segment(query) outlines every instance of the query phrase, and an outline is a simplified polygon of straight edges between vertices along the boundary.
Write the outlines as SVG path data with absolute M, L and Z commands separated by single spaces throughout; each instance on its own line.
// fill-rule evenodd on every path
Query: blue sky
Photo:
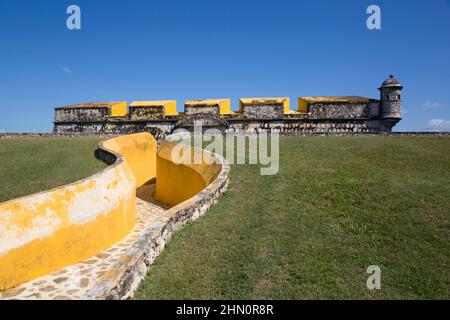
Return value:
M 296 106 L 297 96 L 328 95 L 359 95 L 378 98 L 378 86 L 392 72 L 404 86 L 403 98 L 404 118 L 394 129 L 398 131 L 413 130 L 450 130 L 450 0 L 419 1 L 335 0 L 301 1 L 225 0 L 191 1 L 76 1 L 39 1 L 1 0 L 0 5 L 0 102 L 0 132 L 52 131 L 54 107 L 83 102 L 176 99 L 180 111 L 186 98 L 231 98 L 235 109 L 239 97 L 286 96 L 291 97 L 291 105 Z M 381 6 L 382 30 L 369 30 L 366 26 L 366 9 L 371 3 Z M 71 3 L 81 7 L 82 30 L 66 29 L 66 9 Z

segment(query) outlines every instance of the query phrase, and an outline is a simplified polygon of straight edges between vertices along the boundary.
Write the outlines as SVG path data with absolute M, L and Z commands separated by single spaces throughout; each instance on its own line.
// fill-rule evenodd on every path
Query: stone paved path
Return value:
M 165 221 L 169 218 L 163 216 L 165 209 L 155 204 L 137 198 L 137 219 L 135 227 L 130 234 L 110 248 L 82 262 L 71 265 L 63 269 L 56 271 L 0 293 L 0 299 L 48 299 L 52 300 L 71 299 L 86 299 L 99 283 L 111 276 L 110 272 L 114 272 L 122 263 L 122 260 L 128 257 L 128 252 L 143 233 L 154 227 L 163 226 Z

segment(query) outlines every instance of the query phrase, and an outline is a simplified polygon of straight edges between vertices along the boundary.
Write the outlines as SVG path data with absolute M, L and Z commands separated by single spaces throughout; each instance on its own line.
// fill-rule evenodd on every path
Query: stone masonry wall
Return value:
M 133 122 L 129 121 L 125 122 L 104 121 L 102 122 L 73 122 L 55 123 L 54 128 L 54 133 L 61 134 L 122 134 L 142 132 L 151 132 L 155 130 L 163 132 L 164 134 L 168 134 L 173 130 L 175 123 L 174 121 L 157 121 L 153 122 L 139 121 Z
M 249 133 L 268 132 L 284 134 L 288 135 L 299 134 L 324 133 L 362 133 L 369 132 L 370 130 L 365 121 L 333 121 L 324 121 L 316 122 L 312 121 L 292 122 L 264 122 L 234 123 L 230 125 L 229 131 L 236 132 Z
M 315 103 L 310 106 L 310 118 L 313 119 L 325 118 L 340 119 L 363 118 L 371 118 L 371 112 L 368 104 L 362 103 L 345 103 L 347 104 L 339 103 Z
M 283 116 L 284 106 L 281 104 L 278 105 L 245 105 L 241 108 L 243 108 L 243 117 L 246 118 L 279 118 Z
M 102 121 L 107 119 L 109 115 L 109 111 L 108 107 L 102 108 L 95 107 L 97 108 L 84 108 L 62 109 L 57 109 L 55 112 L 55 121 Z
M 385 117 L 400 117 L 401 115 L 401 102 L 399 101 L 383 101 L 383 106 L 382 111 L 383 109 L 382 116 Z
M 218 105 L 212 106 L 192 106 L 186 105 L 185 108 L 185 114 L 188 115 L 198 114 L 202 113 L 206 113 L 210 114 L 219 115 L 220 113 L 219 107 Z
M 130 112 L 129 112 L 131 121 L 132 120 L 146 120 L 163 119 L 164 117 L 164 107 L 162 106 L 154 106 L 150 107 L 130 107 Z
M 370 133 L 387 132 L 391 130 L 395 122 L 391 122 L 379 120 L 355 119 L 341 120 L 330 119 L 285 121 L 282 119 L 274 119 L 265 121 L 261 120 L 235 121 L 229 121 L 230 125 L 227 132 L 243 133 L 274 132 L 286 135 L 330 134 L 349 134 Z
M 247 133 L 252 132 L 261 132 L 266 131 L 289 135 L 297 135 L 323 133 L 334 134 L 343 134 L 389 132 L 398 120 L 376 119 L 292 119 L 276 118 L 258 119 L 242 118 L 240 119 L 226 119 L 221 126 L 227 131 Z M 55 123 L 54 133 L 59 134 L 123 134 L 139 132 L 150 132 L 157 138 L 172 133 L 177 124 L 177 121 L 158 121 L 154 121 L 118 122 L 112 122 L 60 123 Z

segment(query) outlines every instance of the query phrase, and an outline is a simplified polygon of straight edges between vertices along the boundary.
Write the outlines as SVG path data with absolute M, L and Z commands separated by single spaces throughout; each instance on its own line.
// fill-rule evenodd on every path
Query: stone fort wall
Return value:
M 381 133 L 390 132 L 397 121 L 386 119 L 360 119 L 356 118 L 342 119 L 322 119 L 318 118 L 312 119 L 248 119 L 227 119 L 227 127 L 222 131 L 225 133 L 256 133 L 260 132 L 275 133 L 287 135 L 321 134 L 346 133 L 350 134 L 361 133 Z M 175 129 L 179 128 L 175 119 L 170 121 L 142 121 L 136 122 L 108 121 L 60 123 L 56 124 L 54 133 L 59 134 L 126 134 L 140 132 L 150 132 L 158 139 L 172 133 Z M 216 128 L 213 126 L 203 126 L 203 129 Z M 185 126 L 184 128 L 189 130 L 191 127 Z
M 103 110 L 95 111 L 91 108 L 72 110 L 70 108 L 63 111 L 58 110 L 55 117 L 54 132 L 60 134 L 123 134 L 141 132 L 151 132 L 154 136 L 171 134 L 177 128 L 193 129 L 194 123 L 200 124 L 205 128 L 218 128 L 224 132 L 244 133 L 261 132 L 276 132 L 282 134 L 341 133 L 369 133 L 390 132 L 400 118 L 381 118 L 379 102 L 357 103 L 328 103 L 312 103 L 307 112 L 290 111 L 287 114 L 281 104 L 253 105 L 245 106 L 241 112 L 234 112 L 227 114 L 220 114 L 218 106 L 207 106 L 201 107 L 187 106 L 184 113 L 172 116 L 165 116 L 162 108 L 131 108 L 129 115 L 118 117 L 107 116 L 108 111 Z M 78 111 L 79 117 L 75 116 Z
M 185 100 L 184 112 L 176 112 L 176 100 L 150 101 L 138 101 L 131 103 L 128 113 L 124 108 L 127 102 L 89 103 L 57 108 L 55 110 L 54 132 L 60 134 L 86 133 L 91 134 L 121 134 L 148 131 L 155 135 L 166 135 L 172 133 L 175 129 L 184 128 L 191 131 L 195 124 L 200 124 L 205 128 L 216 128 L 224 132 L 244 133 L 261 132 L 276 132 L 281 134 L 346 133 L 377 133 L 390 132 L 397 122 L 401 120 L 400 107 L 400 91 L 404 87 L 391 75 L 380 87 L 380 100 L 357 96 L 335 96 L 299 97 L 297 109 L 290 109 L 290 99 L 286 97 L 266 98 L 240 98 L 238 111 L 231 111 L 231 99 L 213 99 Z

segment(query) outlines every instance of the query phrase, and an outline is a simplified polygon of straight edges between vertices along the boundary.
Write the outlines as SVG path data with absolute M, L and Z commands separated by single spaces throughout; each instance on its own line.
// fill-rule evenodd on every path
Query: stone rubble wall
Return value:
M 368 118 L 372 117 L 370 109 L 369 104 L 363 103 L 349 103 L 345 104 L 327 103 L 315 103 L 310 106 L 310 119 L 343 119 L 364 118 Z
M 335 119 L 321 119 L 319 120 L 299 120 L 289 121 L 277 120 L 265 121 L 261 120 L 255 121 L 229 121 L 230 126 L 227 132 L 241 133 L 255 133 L 260 132 L 277 133 L 287 135 L 299 135 L 320 133 L 337 134 L 374 133 L 390 131 L 393 125 L 380 120 L 359 120 L 353 119 L 349 120 Z
M 75 121 L 104 121 L 108 119 L 109 115 L 109 109 L 106 107 L 101 108 L 95 107 L 97 108 L 84 108 L 62 109 L 57 109 L 55 112 L 55 121 L 68 122 Z
M 392 128 L 400 119 L 295 119 L 233 119 L 229 118 L 223 123 L 229 123 L 226 131 L 247 133 L 252 132 L 276 132 L 282 134 L 294 135 L 295 134 L 299 135 L 315 133 L 346 133 L 350 134 L 357 133 L 374 133 L 391 131 Z M 161 121 L 143 121 L 139 122 L 102 122 L 94 123 L 90 122 L 82 123 L 57 123 L 54 130 L 56 134 L 123 134 L 139 132 L 150 132 L 159 140 L 160 137 L 171 134 L 178 124 L 174 121 L 169 122 Z M 203 122 L 205 126 L 210 123 Z
M 402 119 L 398 117 L 382 117 L 380 100 L 371 100 L 366 102 L 323 102 L 311 103 L 308 107 L 308 113 L 301 113 L 293 111 L 285 114 L 283 104 L 276 103 L 251 105 L 253 104 L 246 104 L 241 107 L 241 112 L 235 112 L 221 116 L 219 105 L 192 105 L 186 104 L 184 113 L 168 117 L 164 116 L 164 108 L 130 107 L 130 112 L 124 117 L 108 117 L 106 108 L 96 108 L 56 109 L 54 132 L 72 134 L 78 133 L 97 134 L 124 134 L 149 131 L 156 134 L 158 131 L 160 136 L 171 134 L 175 128 L 186 127 L 192 127 L 192 117 L 204 117 L 205 126 L 213 127 L 217 121 L 209 121 L 213 117 L 221 117 L 219 128 L 222 132 L 224 128 L 236 132 L 273 130 L 277 132 L 289 134 L 334 133 L 370 133 L 391 131 L 393 126 Z M 400 107 L 400 103 L 390 102 L 394 111 Z
M 164 138 L 165 136 L 171 133 L 175 125 L 176 121 L 158 121 L 154 122 L 144 121 L 127 122 L 113 121 L 105 121 L 101 122 L 69 122 L 55 123 L 54 130 L 54 134 L 67 135 L 118 135 L 145 132 L 150 132 L 160 143 Z
M 37 137 L 68 137 L 72 138 L 85 137 L 92 137 L 109 138 L 116 137 L 116 134 L 85 134 L 83 133 L 69 134 L 41 133 L 0 133 L 0 139 L 26 138 Z M 400 131 L 396 132 L 376 132 L 372 133 L 356 134 L 344 133 L 340 134 L 326 133 L 317 133 L 317 135 L 372 135 L 395 136 L 428 136 L 445 137 L 450 136 L 450 132 L 442 131 Z M 288 131 L 281 135 L 289 136 Z M 296 134 L 292 134 L 300 136 L 309 134 Z M 315 135 L 315 133 L 311 133 L 311 135 Z
M 383 102 L 384 106 L 383 111 L 383 117 L 397 117 L 401 115 L 401 105 L 400 101 L 386 101 L 388 102 Z
M 186 105 L 185 108 L 185 113 L 186 115 L 201 114 L 206 113 L 216 115 L 220 115 L 220 109 L 218 105 L 210 106 L 194 106 Z
M 277 104 L 273 105 L 246 105 L 242 106 L 243 111 L 242 113 L 242 117 L 245 118 L 254 118 L 258 119 L 265 118 L 279 118 L 283 117 L 284 108 L 283 104 Z
M 140 120 L 147 120 L 164 119 L 165 116 L 164 111 L 164 107 L 162 106 L 153 106 L 151 107 L 130 107 L 129 116 L 131 121 Z

